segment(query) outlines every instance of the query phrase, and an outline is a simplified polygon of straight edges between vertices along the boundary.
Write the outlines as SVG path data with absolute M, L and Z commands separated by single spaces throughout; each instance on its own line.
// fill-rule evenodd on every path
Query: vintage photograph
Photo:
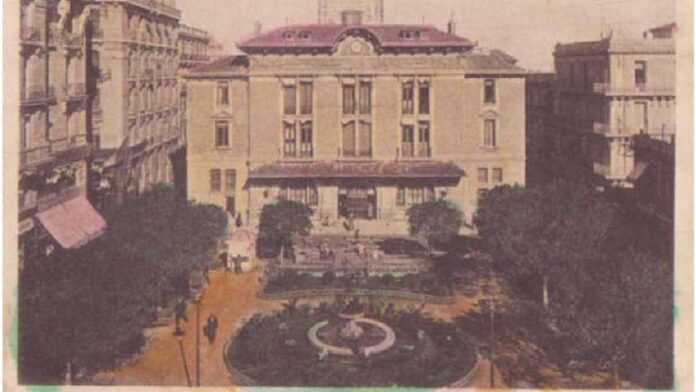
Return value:
M 10 362 L 19 386 L 348 387 L 678 390 L 676 351 L 690 349 L 690 343 L 674 339 L 680 315 L 690 315 L 675 302 L 675 221 L 690 218 L 691 210 L 674 208 L 679 179 L 676 143 L 692 142 L 692 121 L 682 121 L 677 108 L 684 87 L 691 93 L 691 75 L 683 84 L 678 63 L 692 53 L 679 52 L 681 40 L 691 41 L 691 17 L 679 17 L 678 0 L 6 0 L 5 18 L 18 26 L 5 40 L 17 43 L 4 54 L 18 68 L 18 78 L 5 78 L 6 98 L 18 103 L 6 109 L 18 126 L 6 127 L 5 175 L 16 176 L 17 190 L 6 188 L 6 218 L 12 221 L 14 241 L 5 243 L 6 265 L 18 279 L 6 298 L 6 361 Z M 17 194 L 16 211 L 7 193 Z

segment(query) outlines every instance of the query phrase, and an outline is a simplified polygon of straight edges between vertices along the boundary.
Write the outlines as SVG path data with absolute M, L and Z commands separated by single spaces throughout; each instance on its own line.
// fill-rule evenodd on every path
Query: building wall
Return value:
M 627 185 L 625 180 L 634 167 L 634 154 L 631 148 L 631 136 L 642 133 L 658 135 L 669 135 L 675 133 L 675 75 L 676 67 L 672 41 L 668 40 L 652 40 L 614 41 L 608 39 L 594 44 L 601 49 L 580 51 L 577 47 L 588 43 L 560 45 L 555 56 L 557 74 L 558 111 L 563 123 L 574 133 L 582 138 L 583 156 L 596 173 L 619 185 Z M 639 61 L 645 64 L 645 83 L 639 83 L 636 79 L 636 68 Z M 577 53 L 571 54 L 557 52 L 576 47 Z
M 446 56 L 419 56 L 352 58 L 318 57 L 309 58 L 266 56 L 251 59 L 248 77 L 226 77 L 192 78 L 188 79 L 188 198 L 224 205 L 225 191 L 210 192 L 210 169 L 234 169 L 237 173 L 236 206 L 241 215 L 255 223 L 264 204 L 275 201 L 279 191 L 277 184 L 246 186 L 248 168 L 265 163 L 294 160 L 282 157 L 283 85 L 295 81 L 313 81 L 313 132 L 314 154 L 311 161 L 353 160 L 339 155 L 342 146 L 341 121 L 347 117 L 342 114 L 342 86 L 345 81 L 363 78 L 372 82 L 372 114 L 366 117 L 372 122 L 372 156 L 367 160 L 390 161 L 410 158 L 397 155 L 401 144 L 401 124 L 427 118 L 431 124 L 431 157 L 425 159 L 454 162 L 467 173 L 457 183 L 435 184 L 437 195 L 444 193 L 462 207 L 468 222 L 476 209 L 479 191 L 501 184 L 525 184 L 525 83 L 522 77 L 493 77 L 496 82 L 497 104 L 483 105 L 484 76 L 465 74 L 460 58 Z M 415 76 L 431 82 L 431 112 L 426 116 L 401 114 L 401 81 Z M 406 207 L 396 207 L 397 184 L 393 181 L 379 181 L 376 187 L 379 218 L 403 220 Z M 318 204 L 315 208 L 317 221 L 324 217 L 337 218 L 338 182 L 330 180 L 318 181 Z M 229 149 L 214 148 L 214 120 L 222 116 L 233 123 Z M 498 122 L 498 145 L 495 149 L 482 147 L 484 118 L 495 118 Z M 216 107 L 216 90 L 219 82 L 229 82 L 231 106 L 223 111 Z M 492 172 L 494 168 L 503 170 L 502 183 L 493 183 Z M 478 171 L 482 167 L 489 171 L 487 182 L 479 182 Z
M 157 183 L 169 183 L 173 180 L 172 166 L 168 155 L 184 144 L 179 127 L 177 70 L 180 64 L 177 45 L 180 13 L 171 1 L 159 1 L 148 3 L 125 1 L 116 3 L 95 3 L 95 34 L 93 42 L 94 63 L 98 74 L 98 80 L 95 87 L 101 115 L 96 118 L 94 131 L 97 149 L 114 152 L 106 164 L 111 171 L 112 188 L 116 194 L 132 191 L 140 192 Z

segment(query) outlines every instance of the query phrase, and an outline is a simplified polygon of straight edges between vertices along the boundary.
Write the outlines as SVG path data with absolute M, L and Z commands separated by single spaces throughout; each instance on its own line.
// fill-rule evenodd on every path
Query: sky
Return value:
M 476 42 L 482 47 L 501 49 L 517 58 L 521 66 L 531 70 L 548 71 L 553 70 L 553 47 L 558 43 L 598 39 L 603 32 L 612 31 L 614 36 L 637 37 L 646 29 L 675 21 L 675 9 L 674 0 L 384 0 L 385 23 L 422 23 L 431 24 L 444 30 L 452 14 L 457 24 L 457 34 Z M 314 23 L 317 19 L 317 0 L 177 0 L 184 23 L 207 30 L 231 53 L 236 52 L 235 43 L 252 34 L 256 20 L 261 23 L 264 31 L 291 23 Z

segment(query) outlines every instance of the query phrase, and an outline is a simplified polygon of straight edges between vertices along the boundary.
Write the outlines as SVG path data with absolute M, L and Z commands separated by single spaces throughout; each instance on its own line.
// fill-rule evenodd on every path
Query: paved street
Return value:
M 232 386 L 234 382 L 226 368 L 223 359 L 223 348 L 230 335 L 242 324 L 244 319 L 258 311 L 270 311 L 281 308 L 280 302 L 258 300 L 256 294 L 260 287 L 258 281 L 260 275 L 258 271 L 240 275 L 218 271 L 210 271 L 211 284 L 205 292 L 200 306 L 201 330 L 210 312 L 215 313 L 219 320 L 218 335 L 213 345 L 209 344 L 205 336 L 200 336 L 201 350 L 201 386 Z M 97 378 L 99 382 L 121 385 L 186 385 L 186 376 L 177 339 L 173 336 L 174 322 L 169 325 L 155 330 L 143 354 L 117 371 L 99 374 Z M 187 332 L 183 340 L 186 358 L 193 384 L 195 384 L 195 334 L 196 306 L 190 305 L 187 314 L 189 321 L 185 324 Z M 436 317 L 444 318 L 464 312 L 472 307 L 477 299 L 458 295 L 456 304 L 445 306 L 427 306 L 425 311 Z M 487 387 L 489 383 L 489 364 L 485 360 L 473 379 L 471 387 Z M 503 386 L 503 381 L 496 371 L 496 386 Z

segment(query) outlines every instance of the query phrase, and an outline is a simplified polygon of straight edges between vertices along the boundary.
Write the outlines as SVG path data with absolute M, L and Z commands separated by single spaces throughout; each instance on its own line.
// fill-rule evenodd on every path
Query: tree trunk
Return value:
M 547 275 L 543 275 L 543 304 L 545 309 L 548 309 L 549 301 L 548 282 L 549 280 Z

